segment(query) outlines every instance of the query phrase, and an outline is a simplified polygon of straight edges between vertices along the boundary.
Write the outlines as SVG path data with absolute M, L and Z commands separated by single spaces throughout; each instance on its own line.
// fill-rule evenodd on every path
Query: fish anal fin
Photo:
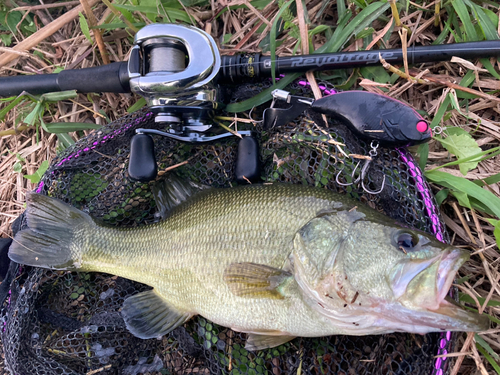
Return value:
M 261 334 L 249 333 L 247 339 L 245 346 L 245 349 L 249 351 L 261 350 L 278 346 L 290 341 L 295 338 L 295 336 L 283 335 L 279 335 Z
M 291 273 L 275 268 L 264 265 L 252 263 L 233 263 L 226 268 L 224 274 L 224 280 L 233 294 L 240 297 L 257 298 L 284 299 L 286 295 L 286 287 L 293 278 Z
M 154 290 L 150 290 L 127 298 L 124 302 L 122 310 L 122 316 L 128 329 L 133 335 L 142 339 L 147 339 L 160 337 L 170 332 L 190 319 L 192 315 L 188 312 L 180 310 L 168 304 L 167 300 L 159 296 Z

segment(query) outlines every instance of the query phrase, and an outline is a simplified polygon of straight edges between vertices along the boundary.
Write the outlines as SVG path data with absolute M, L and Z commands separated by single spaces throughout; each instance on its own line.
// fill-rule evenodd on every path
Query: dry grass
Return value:
M 462 62 L 430 63 L 407 70 L 409 74 L 425 80 L 418 83 L 411 79 L 400 78 L 392 85 L 381 84 L 360 75 L 355 82 L 367 91 L 380 92 L 382 88 L 389 88 L 388 94 L 428 113 L 431 118 L 436 115 L 440 105 L 449 93 L 456 94 L 457 85 L 468 70 L 476 70 L 475 81 L 469 91 L 479 95 L 460 108 L 466 117 L 456 110 L 450 111 L 441 126 L 458 126 L 470 132 L 484 151 L 500 145 L 500 100 L 493 90 L 500 90 L 500 81 L 484 71 L 481 63 L 474 61 L 472 65 Z M 102 55 L 96 43 L 91 45 L 82 33 L 77 19 L 68 16 L 70 10 L 80 3 L 72 0 L 64 8 L 40 4 L 34 6 L 6 1 L 10 9 L 24 5 L 23 10 L 31 10 L 37 30 L 28 39 L 17 31 L 12 38 L 19 51 L 9 63 L 5 48 L 0 49 L 0 75 L 51 73 L 56 65 L 68 68 L 83 68 L 102 64 Z M 33 174 L 42 161 L 51 159 L 56 153 L 57 136 L 39 129 L 39 142 L 34 127 L 15 132 L 27 114 L 29 103 L 14 107 L 0 124 L 0 134 L 10 131 L 15 134 L 0 137 L 0 228 L 2 236 L 10 236 L 10 224 L 24 210 L 25 192 L 35 188 L 22 174 Z M 459 288 L 475 300 L 480 296 L 487 301 L 476 308 L 500 320 L 500 307 L 486 307 L 489 300 L 500 301 L 499 267 L 500 255 L 487 214 L 461 207 L 451 195 L 442 205 L 442 212 L 452 238 L 452 243 L 470 249 L 473 255 L 459 275 L 468 277 Z M 272 21 L 278 11 L 276 1 L 261 10 L 255 9 L 247 0 L 231 1 L 212 1 L 209 6 L 185 8 L 196 25 L 212 34 L 218 42 L 224 34 L 232 34 L 221 48 L 223 55 L 240 51 L 259 51 L 258 45 L 269 32 Z M 401 21 L 405 28 L 387 26 L 393 21 L 387 13 L 389 22 L 375 21 L 372 26 L 375 30 L 370 48 L 383 44 L 387 48 L 401 47 L 403 39 L 407 45 L 429 44 L 438 37 L 448 16 L 445 11 L 441 10 L 441 27 L 434 27 L 434 15 L 426 9 L 433 10 L 436 2 L 422 3 L 418 8 L 412 3 L 408 13 L 401 11 Z M 124 115 L 137 98 L 127 94 L 80 95 L 74 100 L 60 102 L 50 105 L 43 118 L 44 122 L 94 122 L 105 124 L 102 113 L 112 120 Z M 452 374 L 479 374 L 494 373 L 493 366 L 477 351 L 472 334 L 464 334 L 460 341 L 461 354 Z M 304 12 L 316 24 L 336 25 L 337 14 L 335 0 L 322 12 L 323 0 L 307 0 L 305 9 L 298 5 L 295 21 L 301 35 L 306 35 L 306 24 L 302 21 Z M 130 45 L 129 33 L 121 29 L 103 32 L 102 43 L 111 61 L 126 61 Z M 500 172 L 500 156 L 482 162 L 465 176 L 469 180 L 483 180 Z M 431 140 L 427 170 L 456 159 L 436 140 Z M 500 353 L 500 329 L 494 328 L 480 335 L 496 353 Z M 97 24 L 103 24 L 112 12 L 101 1 L 88 1 L 89 5 L 98 2 L 93 11 Z M 289 55 L 298 41 L 286 33 L 276 51 L 277 55 Z M 312 44 L 314 49 L 324 44 L 326 39 L 323 33 L 313 37 Z M 362 41 L 351 39 L 343 50 L 356 50 L 362 46 Z M 13 172 L 18 153 L 24 160 L 21 173 Z M 47 33 L 42 26 L 58 21 L 56 32 Z M 241 8 L 227 11 L 217 18 L 226 5 L 242 4 Z M 455 165 L 444 169 L 453 175 L 464 177 Z M 485 187 L 499 197 L 500 185 L 496 183 Z M 315 87 L 314 75 L 307 74 L 311 85 Z M 454 42 L 453 37 L 447 36 L 445 43 Z M 143 13 L 136 16 L 149 23 Z M 72 132 L 71 136 L 75 141 L 80 136 Z M 298 51 L 308 51 L 305 43 Z M 498 13 L 498 8 L 490 6 L 491 11 Z M 410 30 L 412 35 L 406 35 L 402 30 Z M 491 59 L 498 71 L 499 63 Z M 1 111 L 7 104 L 0 104 Z M 350 9 L 357 10 L 352 3 Z M 436 191 L 443 188 L 435 186 Z

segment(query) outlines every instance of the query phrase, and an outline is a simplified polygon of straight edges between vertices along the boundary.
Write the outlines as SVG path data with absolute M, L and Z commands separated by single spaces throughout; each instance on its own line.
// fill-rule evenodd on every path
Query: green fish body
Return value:
M 443 330 L 481 330 L 489 328 L 482 317 L 465 311 L 446 301 L 445 296 L 456 272 L 468 257 L 463 250 L 453 249 L 424 233 L 403 228 L 390 219 L 355 201 L 327 190 L 286 184 L 271 184 L 196 191 L 170 207 L 164 220 L 155 224 L 133 228 L 111 228 L 98 225 L 90 216 L 55 199 L 33 193 L 28 196 L 27 216 L 29 229 L 19 232 L 9 254 L 10 258 L 19 263 L 48 268 L 102 272 L 120 276 L 149 285 L 154 289 L 130 297 L 124 303 L 122 314 L 129 330 L 138 337 L 149 338 L 161 336 L 198 314 L 220 325 L 251 334 L 246 348 L 260 349 L 281 344 L 296 336 L 313 337 L 337 334 L 362 335 L 401 331 L 420 333 Z

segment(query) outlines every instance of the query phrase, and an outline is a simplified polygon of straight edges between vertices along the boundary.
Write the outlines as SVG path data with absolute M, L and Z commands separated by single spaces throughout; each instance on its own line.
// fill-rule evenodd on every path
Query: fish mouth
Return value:
M 411 309 L 413 313 L 409 318 L 417 324 L 422 324 L 442 330 L 465 331 L 482 331 L 489 328 L 489 320 L 487 316 L 466 310 L 448 295 L 459 268 L 471 257 L 467 251 L 453 248 L 448 248 L 435 257 L 427 260 L 415 260 L 407 259 L 396 266 L 391 275 L 393 291 L 396 298 L 404 307 Z

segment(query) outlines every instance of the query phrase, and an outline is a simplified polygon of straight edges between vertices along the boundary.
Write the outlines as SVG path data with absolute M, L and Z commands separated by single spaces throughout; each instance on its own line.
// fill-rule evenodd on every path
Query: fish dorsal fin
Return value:
M 283 299 L 286 295 L 286 288 L 293 279 L 291 273 L 275 268 L 260 264 L 250 263 L 233 263 L 226 268 L 224 274 L 224 280 L 233 294 L 240 297 L 255 298 L 260 298 Z
M 245 349 L 249 351 L 261 350 L 278 346 L 283 344 L 295 338 L 295 336 L 279 335 L 269 335 L 249 333 L 245 346 Z
M 135 295 L 126 299 L 121 312 L 127 327 L 132 334 L 142 339 L 147 339 L 160 337 L 168 333 L 191 318 L 192 314 L 188 312 L 182 311 L 170 305 L 152 289 Z
M 189 180 L 183 180 L 171 172 L 167 177 L 159 181 L 152 186 L 152 191 L 161 216 L 164 220 L 171 210 L 171 209 L 185 201 L 190 197 L 203 190 L 210 188 L 211 187 L 201 184 L 199 184 Z

